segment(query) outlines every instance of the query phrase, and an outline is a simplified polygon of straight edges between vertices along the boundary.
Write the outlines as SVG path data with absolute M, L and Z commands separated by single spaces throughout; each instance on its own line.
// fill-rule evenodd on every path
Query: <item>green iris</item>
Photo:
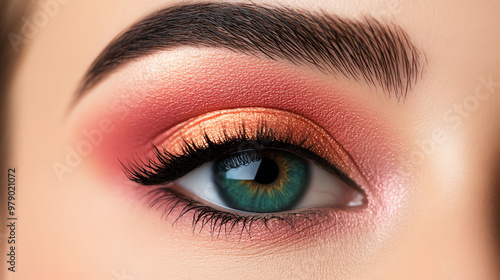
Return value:
M 308 185 L 310 176 L 309 163 L 305 160 L 291 153 L 279 150 L 270 150 L 258 151 L 253 150 L 241 152 L 215 162 L 213 170 L 214 174 L 214 181 L 218 188 L 220 194 L 229 206 L 237 210 L 251 212 L 264 213 L 284 211 L 291 209 L 298 201 L 302 196 Z

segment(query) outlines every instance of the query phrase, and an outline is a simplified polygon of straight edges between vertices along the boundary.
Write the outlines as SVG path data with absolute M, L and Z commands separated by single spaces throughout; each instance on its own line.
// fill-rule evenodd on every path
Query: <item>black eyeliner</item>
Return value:
M 258 133 L 255 138 L 251 138 L 246 132 L 244 124 L 240 127 L 236 137 L 231 137 L 224 133 L 224 137 L 220 140 L 214 141 L 205 133 L 205 145 L 201 146 L 185 140 L 180 154 L 174 154 L 168 151 L 165 147 L 153 145 L 153 152 L 152 157 L 147 157 L 143 159 L 134 158 L 122 164 L 125 173 L 128 179 L 145 186 L 156 185 L 166 185 L 182 177 L 207 162 L 223 158 L 235 153 L 247 150 L 280 149 L 293 153 L 299 156 L 312 161 L 316 164 L 330 173 L 336 176 L 355 189 L 362 191 L 362 188 L 357 185 L 354 181 L 325 159 L 312 151 L 311 146 L 306 146 L 307 138 L 303 139 L 296 144 L 291 139 L 292 135 L 278 138 L 274 130 L 266 125 L 264 121 L 259 123 Z

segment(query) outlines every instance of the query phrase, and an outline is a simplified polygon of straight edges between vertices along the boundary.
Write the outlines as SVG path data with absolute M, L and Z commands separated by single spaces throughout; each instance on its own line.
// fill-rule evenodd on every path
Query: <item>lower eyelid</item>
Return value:
M 175 187 L 171 188 L 166 188 L 156 188 L 148 193 L 149 207 L 159 212 L 163 220 L 170 221 L 173 225 L 179 225 L 178 229 L 185 230 L 187 225 L 191 234 L 207 234 L 212 238 L 236 238 L 237 242 L 247 241 L 251 242 L 255 238 L 260 242 L 270 241 L 276 246 L 281 241 L 286 243 L 285 239 L 294 238 L 309 239 L 338 224 L 345 223 L 344 219 L 349 219 L 343 215 L 356 215 L 355 211 L 351 213 L 336 214 L 327 209 L 316 208 L 299 211 L 292 211 L 274 214 L 254 214 L 236 213 L 201 203 L 186 196 L 181 192 L 177 191 Z

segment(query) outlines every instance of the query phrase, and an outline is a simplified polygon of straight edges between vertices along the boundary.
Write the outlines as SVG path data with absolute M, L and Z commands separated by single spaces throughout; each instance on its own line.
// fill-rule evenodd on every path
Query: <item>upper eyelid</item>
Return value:
M 279 117 L 280 123 L 288 123 L 293 120 L 293 127 L 307 127 L 307 129 L 294 130 L 290 131 L 290 127 L 281 125 L 282 129 L 276 129 L 268 121 L 277 125 L 274 121 L 264 119 L 265 114 L 255 120 L 258 126 L 253 129 L 245 129 L 245 122 L 238 123 L 242 113 L 237 109 L 233 110 L 229 109 L 211 113 L 200 117 L 184 126 L 184 132 L 178 135 L 169 135 L 175 139 L 181 139 L 182 147 L 172 150 L 164 147 L 160 149 L 153 145 L 153 154 L 143 159 L 128 161 L 128 165 L 123 165 L 127 177 L 133 181 L 145 185 L 155 185 L 168 183 L 181 177 L 188 172 L 183 173 L 186 168 L 180 160 L 188 160 L 190 171 L 197 167 L 192 163 L 198 160 L 198 166 L 204 163 L 215 159 L 213 150 L 217 150 L 217 156 L 220 157 L 219 153 L 229 148 L 234 152 L 243 150 L 241 144 L 246 142 L 250 143 L 249 149 L 255 148 L 256 143 L 252 142 L 254 137 L 268 148 L 282 148 L 296 153 L 314 162 L 322 168 L 341 179 L 355 189 L 364 192 L 360 185 L 369 184 L 350 154 L 329 134 L 322 128 L 307 118 L 279 110 L 264 108 L 253 108 L 252 113 L 272 113 Z M 199 122 L 208 121 L 213 121 L 214 116 L 225 118 L 231 117 L 234 127 L 223 127 L 222 140 L 213 135 L 220 135 L 219 127 L 207 134 L 207 128 L 200 130 L 202 126 Z M 197 134 L 203 133 L 205 141 L 201 144 L 193 138 L 184 138 L 183 134 L 187 132 L 194 127 Z M 185 156 L 185 148 L 192 151 L 200 151 L 211 150 L 211 158 L 207 159 L 208 155 L 202 155 L 203 159 L 196 157 L 196 153 L 188 155 L 196 158 Z M 325 145 L 325 141 L 332 141 L 336 143 L 318 149 L 318 141 Z M 340 166 L 350 166 L 356 170 L 341 170 Z M 361 176 L 358 181 L 351 178 L 355 174 Z M 169 170 L 182 164 L 181 170 Z M 291 136 L 292 131 L 295 135 Z M 315 145 L 314 149 L 311 145 Z M 164 169 L 168 166 L 168 170 Z
M 425 54 L 412 43 L 404 30 L 393 24 L 383 24 L 372 18 L 366 18 L 361 21 L 346 19 L 326 14 L 313 14 L 309 12 L 280 7 L 262 6 L 251 4 L 203 3 L 201 4 L 178 5 L 161 10 L 134 25 L 123 34 L 111 42 L 93 63 L 77 93 L 77 98 L 100 81 L 104 76 L 123 63 L 158 50 L 163 50 L 182 45 L 221 47 L 249 54 L 262 54 L 271 58 L 283 58 L 293 62 L 310 64 L 323 70 L 337 72 L 356 79 L 362 79 L 370 84 L 378 85 L 395 94 L 398 99 L 403 98 L 410 88 L 420 78 L 425 62 Z

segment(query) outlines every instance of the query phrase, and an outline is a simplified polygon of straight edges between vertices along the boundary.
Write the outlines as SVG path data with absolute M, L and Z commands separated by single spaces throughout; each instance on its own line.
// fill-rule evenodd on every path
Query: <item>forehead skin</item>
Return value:
M 404 103 L 397 104 L 378 95 L 362 95 L 374 108 L 386 111 L 396 126 L 404 127 L 407 134 L 407 146 L 414 147 L 424 154 L 423 161 L 415 172 L 411 197 L 418 202 L 403 210 L 403 221 L 393 235 L 384 237 L 388 239 L 387 246 L 357 263 L 345 256 L 326 253 L 334 251 L 336 244 L 325 242 L 321 248 L 293 247 L 288 250 L 218 250 L 192 236 L 172 232 L 170 226 L 112 192 L 105 184 L 92 178 L 83 167 L 75 171 L 68 180 L 60 183 L 54 175 L 50 164 L 65 154 L 66 139 L 71 137 L 64 128 L 65 113 L 80 80 L 92 61 L 115 36 L 148 13 L 180 1 L 98 0 L 70 0 L 54 12 L 44 26 L 39 26 L 26 42 L 12 88 L 11 109 L 13 136 L 12 165 L 18 167 L 21 185 L 19 214 L 23 225 L 18 234 L 21 243 L 17 253 L 24 259 L 16 279 L 111 279 L 121 274 L 140 275 L 146 279 L 161 279 L 166 275 L 175 275 L 175 279 L 192 279 L 197 275 L 206 275 L 206 279 L 246 279 L 251 271 L 253 279 L 333 279 L 497 279 L 500 272 L 495 270 L 498 259 L 493 248 L 495 232 L 492 225 L 493 214 L 491 207 L 493 201 L 496 160 L 500 154 L 498 139 L 500 135 L 500 38 L 500 1 L 399 1 L 251 1 L 255 3 L 275 4 L 315 11 L 323 11 L 345 17 L 359 18 L 364 14 L 395 23 L 405 29 L 413 42 L 426 53 L 427 69 Z M 479 98 L 475 95 L 479 87 L 490 92 L 488 96 Z M 448 135 L 446 141 L 428 140 L 439 138 L 439 132 Z M 445 120 L 452 115 L 457 118 L 450 123 Z M 318 72 L 325 79 L 335 79 Z

